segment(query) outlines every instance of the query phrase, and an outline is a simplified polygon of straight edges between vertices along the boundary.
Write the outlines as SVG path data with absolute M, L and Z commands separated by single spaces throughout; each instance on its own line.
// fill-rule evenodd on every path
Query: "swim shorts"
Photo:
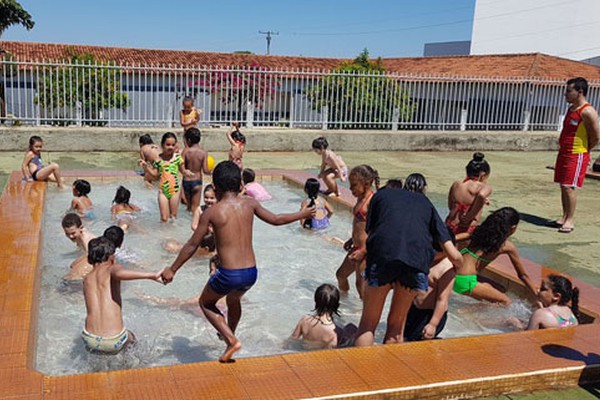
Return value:
M 592 166 L 593 173 L 594 172 L 600 172 L 600 163 L 594 163 Z
M 129 332 L 124 328 L 122 332 L 112 337 L 104 337 L 92 334 L 84 329 L 81 334 L 84 343 L 87 349 L 91 351 L 105 353 L 118 353 L 126 344 L 129 338 Z
M 201 181 L 203 180 L 193 180 L 187 181 L 189 180 L 183 180 L 183 188 L 186 198 L 190 199 L 193 195 L 194 189 L 199 186 L 202 187 L 203 182 Z
M 254 267 L 238 269 L 228 269 L 218 266 L 217 270 L 209 279 L 208 283 L 214 291 L 222 295 L 226 295 L 233 291 L 246 291 L 254 285 L 257 279 L 257 269 L 254 265 Z
M 459 294 L 464 294 L 468 292 L 469 295 L 471 295 L 473 290 L 477 284 L 477 275 L 475 274 L 473 275 L 456 275 L 455 282 L 453 288 L 454 291 Z
M 404 287 L 413 290 L 426 291 L 428 288 L 428 275 L 423 272 L 408 265 L 398 260 L 388 262 L 382 267 L 376 264 L 372 264 L 365 269 L 365 276 L 369 285 L 372 286 L 382 286 L 386 284 L 390 284 L 396 282 L 400 283 Z
M 558 183 L 564 186 L 576 188 L 581 188 L 583 185 L 585 176 L 590 160 L 590 153 L 570 154 L 559 153 L 556 160 L 554 176 L 554 182 Z

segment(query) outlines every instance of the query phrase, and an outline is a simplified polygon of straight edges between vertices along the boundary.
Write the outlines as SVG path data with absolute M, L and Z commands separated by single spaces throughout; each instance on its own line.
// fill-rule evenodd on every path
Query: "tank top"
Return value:
M 591 105 L 586 103 L 577 109 L 567 113 L 563 122 L 563 127 L 559 138 L 560 154 L 580 154 L 589 152 L 588 138 L 588 134 L 582 119 L 581 115 L 584 109 Z

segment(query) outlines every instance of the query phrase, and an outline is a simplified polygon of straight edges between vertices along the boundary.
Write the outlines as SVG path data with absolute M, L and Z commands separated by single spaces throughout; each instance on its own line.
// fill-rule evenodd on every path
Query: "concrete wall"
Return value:
M 334 150 L 339 151 L 444 151 L 476 150 L 487 151 L 499 150 L 518 151 L 551 151 L 557 149 L 558 132 L 489 131 L 470 131 L 334 131 L 267 128 L 242 129 L 247 138 L 247 151 L 310 151 L 312 140 L 320 136 L 325 136 Z M 69 127 L 65 128 L 43 127 L 0 127 L 0 151 L 24 151 L 28 146 L 28 140 L 31 135 L 37 135 L 43 137 L 45 149 L 51 151 L 135 151 L 139 149 L 138 137 L 148 132 L 158 144 L 166 129 Z M 212 151 L 227 151 L 229 147 L 225 128 L 202 129 L 202 143 L 205 148 Z M 181 130 L 174 131 L 182 140 Z

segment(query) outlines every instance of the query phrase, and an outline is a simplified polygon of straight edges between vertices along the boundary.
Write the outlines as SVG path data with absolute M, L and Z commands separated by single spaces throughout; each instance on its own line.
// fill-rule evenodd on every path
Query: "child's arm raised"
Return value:
M 207 234 L 210 222 L 210 218 L 211 210 L 209 209 L 201 215 L 198 227 L 190 238 L 181 249 L 176 259 L 170 267 L 164 269 L 161 274 L 161 277 L 164 284 L 170 283 L 173 279 L 175 274 L 179 268 L 193 256 L 200 245 L 203 237 Z
M 253 199 L 247 199 L 253 202 L 254 212 L 255 215 L 262 220 L 272 225 L 281 225 L 288 224 L 295 221 L 312 217 L 314 217 L 315 211 L 315 207 L 306 208 L 298 212 L 293 213 L 279 214 L 275 214 L 261 206 L 259 202 Z
M 229 142 L 232 146 L 236 144 L 232 137 L 232 133 L 235 127 L 237 130 L 235 123 L 232 123 L 226 135 Z

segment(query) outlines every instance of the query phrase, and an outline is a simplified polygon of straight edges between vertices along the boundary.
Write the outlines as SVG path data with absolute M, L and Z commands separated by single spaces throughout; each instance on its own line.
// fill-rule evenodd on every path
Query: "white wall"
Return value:
M 600 0 L 476 0 L 471 49 L 471 54 L 494 54 L 539 52 L 576 60 L 583 60 L 600 55 Z

